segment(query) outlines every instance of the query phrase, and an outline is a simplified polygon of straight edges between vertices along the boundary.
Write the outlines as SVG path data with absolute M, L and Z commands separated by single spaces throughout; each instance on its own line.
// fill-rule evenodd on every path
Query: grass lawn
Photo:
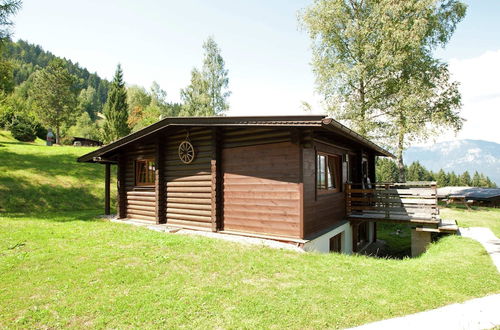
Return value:
M 500 208 L 473 207 L 473 210 L 468 210 L 464 207 L 451 206 L 449 207 L 444 207 L 440 209 L 441 218 L 455 219 L 460 227 L 487 227 L 491 229 L 496 236 L 500 238 Z
M 0 131 L 0 212 L 14 212 L 65 211 L 103 208 L 104 180 L 104 167 L 97 164 L 84 164 L 76 162 L 76 158 L 95 149 L 88 147 L 56 146 L 46 147 L 40 139 L 33 143 L 18 143 L 7 131 Z M 112 190 L 111 197 L 115 198 L 116 194 Z M 113 182 L 112 189 L 116 188 L 116 181 Z M 113 172 L 112 178 L 116 178 Z
M 75 158 L 91 149 L 70 147 L 49 147 L 5 141 L 0 139 L 0 159 L 9 161 L 0 163 L 0 204 L 3 208 L 0 217 L 0 328 L 60 328 L 64 327 L 157 328 L 161 327 L 212 328 L 341 328 L 420 311 L 493 293 L 500 293 L 500 278 L 489 257 L 479 244 L 472 240 L 456 236 L 446 237 L 433 244 L 425 254 L 415 259 L 382 259 L 334 254 L 306 254 L 238 244 L 206 238 L 159 233 L 145 229 L 96 219 L 102 212 L 103 168 L 95 165 L 75 163 Z M 33 195 L 41 190 L 46 194 Z

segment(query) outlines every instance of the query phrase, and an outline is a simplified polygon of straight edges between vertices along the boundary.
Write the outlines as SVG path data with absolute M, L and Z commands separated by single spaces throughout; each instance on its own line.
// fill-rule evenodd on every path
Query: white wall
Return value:
M 344 221 L 338 226 L 332 230 L 304 244 L 303 249 L 308 252 L 330 253 L 330 238 L 342 232 L 341 246 L 342 244 L 342 253 L 348 254 L 352 254 L 352 231 L 350 223 L 348 221 Z

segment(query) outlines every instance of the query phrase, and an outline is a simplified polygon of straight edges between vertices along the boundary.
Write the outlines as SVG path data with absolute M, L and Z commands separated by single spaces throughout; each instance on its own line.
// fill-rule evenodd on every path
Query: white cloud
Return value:
M 489 51 L 477 57 L 468 59 L 453 59 L 449 61 L 449 68 L 453 78 L 461 83 L 460 88 L 462 95 L 463 106 L 461 115 L 467 120 L 461 132 L 459 132 L 457 138 L 464 139 L 478 139 L 491 141 L 500 143 L 500 50 L 495 51 Z M 438 139 L 443 140 L 453 138 L 452 134 L 446 134 Z

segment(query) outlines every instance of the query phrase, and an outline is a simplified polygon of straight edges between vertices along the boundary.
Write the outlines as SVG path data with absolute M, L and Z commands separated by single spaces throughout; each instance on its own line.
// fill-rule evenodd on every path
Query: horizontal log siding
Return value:
M 181 142 L 185 140 L 186 136 L 186 131 L 182 131 L 171 136 L 167 136 L 164 144 L 165 160 L 163 164 L 166 177 L 165 179 L 166 213 L 166 221 L 168 225 L 205 230 L 212 230 L 212 208 L 211 204 L 212 192 L 212 179 L 211 170 L 212 148 L 212 131 L 209 129 L 192 128 L 190 131 L 190 140 L 195 150 L 196 157 L 191 164 L 185 164 L 179 159 L 178 152 L 178 148 Z
M 304 210 L 304 238 L 311 238 L 316 234 L 333 226 L 346 217 L 345 210 L 345 197 L 344 192 L 330 193 L 316 193 L 316 154 L 315 147 L 317 151 L 340 155 L 346 152 L 317 143 L 313 143 L 315 148 L 304 148 L 303 151 Z
M 223 225 L 225 231 L 237 231 L 293 237 L 300 237 L 300 225 L 299 155 L 300 147 L 290 142 L 238 147 L 224 148 L 222 152 L 223 192 Z M 226 145 L 232 145 L 231 138 L 225 135 Z M 241 141 L 249 142 L 240 135 Z
M 155 222 L 156 220 L 156 196 L 154 186 L 149 187 L 139 186 L 141 187 L 135 185 L 135 161 L 139 159 L 154 159 L 156 149 L 153 143 L 141 144 L 134 144 L 125 151 L 126 159 L 125 181 L 126 199 L 126 212 L 127 218 L 132 219 L 145 220 Z

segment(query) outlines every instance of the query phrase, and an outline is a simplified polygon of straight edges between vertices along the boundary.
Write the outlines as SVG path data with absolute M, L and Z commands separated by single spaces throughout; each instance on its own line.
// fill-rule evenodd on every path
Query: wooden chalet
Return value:
M 167 118 L 78 158 L 79 162 L 101 163 L 106 165 L 106 214 L 110 211 L 109 199 L 110 165 L 118 165 L 118 218 L 149 222 L 168 226 L 272 239 L 295 244 L 305 249 L 323 252 L 336 251 L 347 253 L 358 250 L 376 239 L 376 217 L 350 219 L 352 203 L 346 199 L 351 198 L 352 188 L 347 183 L 356 182 L 361 184 L 360 189 L 369 189 L 375 181 L 375 156 L 393 156 L 387 151 L 330 118 L 310 115 L 304 116 L 252 117 L 185 117 Z

